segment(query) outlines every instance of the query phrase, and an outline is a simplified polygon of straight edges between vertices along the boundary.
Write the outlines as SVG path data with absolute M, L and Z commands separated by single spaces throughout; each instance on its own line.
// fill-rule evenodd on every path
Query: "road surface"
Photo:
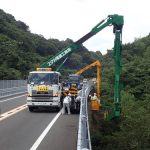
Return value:
M 32 112 L 34 113 L 29 112 L 25 104 L 26 104 L 26 96 L 24 95 L 18 95 L 20 96 L 6 98 L 4 99 L 0 99 L 0 110 L 1 114 L 0 121 L 0 150 L 36 150 L 34 149 L 41 150 L 76 150 L 77 141 L 78 123 L 79 115 L 77 114 L 65 115 L 61 115 L 61 112 L 56 112 L 55 110 L 49 111 L 42 109 L 40 111 Z

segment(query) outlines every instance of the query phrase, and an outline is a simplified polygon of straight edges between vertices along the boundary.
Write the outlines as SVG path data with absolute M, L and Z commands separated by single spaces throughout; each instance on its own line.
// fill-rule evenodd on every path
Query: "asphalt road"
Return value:
M 29 112 L 28 109 L 25 109 L 1 121 L 0 122 L 0 150 L 34 150 L 33 145 L 36 144 L 37 148 L 37 150 L 75 150 L 76 148 L 77 141 L 78 123 L 79 115 L 77 114 L 66 115 L 62 115 L 54 110 L 50 112 L 51 111 L 43 110 L 37 111 L 33 113 Z M 2 114 L 8 111 L 26 103 L 26 97 L 24 96 L 13 99 L 8 100 L 4 99 L 0 100 L 0 104 L 1 114 Z M 52 125 L 42 139 L 43 134 L 49 125 Z M 55 119 L 57 115 L 57 118 L 54 122 L 54 117 Z

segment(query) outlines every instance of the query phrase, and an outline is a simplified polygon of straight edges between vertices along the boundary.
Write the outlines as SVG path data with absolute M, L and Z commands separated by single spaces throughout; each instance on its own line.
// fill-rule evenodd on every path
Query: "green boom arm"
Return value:
M 53 65 L 61 59 L 67 56 L 70 54 L 80 46 L 78 45 L 80 45 L 93 36 L 103 29 L 108 26 L 113 26 L 113 33 L 115 34 L 114 49 L 115 70 L 115 77 L 114 94 L 114 104 L 113 109 L 111 113 L 110 118 L 117 117 L 119 117 L 121 112 L 121 108 L 120 103 L 121 99 L 120 98 L 120 81 L 121 65 L 121 61 L 120 63 L 121 57 L 121 50 L 122 38 L 121 40 L 122 34 L 122 30 L 124 22 L 123 20 L 123 16 L 120 16 L 116 14 L 114 15 L 110 15 L 95 26 L 92 30 L 77 41 L 67 47 L 51 58 L 40 66 L 41 67 L 45 68 L 50 67 Z M 62 64 L 61 65 L 62 67 Z
M 95 26 L 92 30 L 77 41 L 70 45 L 64 49 L 62 50 L 54 56 L 49 59 L 49 60 L 45 62 L 41 65 L 40 66 L 40 67 L 45 68 L 50 67 L 56 63 L 61 59 L 65 57 L 69 54 L 73 52 L 75 50 L 83 43 L 90 38 L 103 29 L 108 26 L 113 25 L 115 29 L 116 28 L 122 28 L 123 22 L 123 16 L 120 16 L 116 14 L 114 15 L 110 15 L 105 19 L 103 20 Z

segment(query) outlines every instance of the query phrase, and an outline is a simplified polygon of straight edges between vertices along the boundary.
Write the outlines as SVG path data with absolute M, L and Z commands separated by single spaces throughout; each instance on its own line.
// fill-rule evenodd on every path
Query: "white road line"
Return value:
M 53 118 L 53 119 L 46 128 L 36 141 L 30 149 L 31 150 L 36 150 L 44 138 L 50 130 L 53 125 L 57 120 L 61 114 L 62 110 Z
M 21 97 L 26 96 L 26 94 L 23 95 L 14 97 L 7 99 L 6 99 L 2 101 L 0 101 L 0 103 L 12 100 L 13 99 Z
M 0 114 L 0 121 L 4 120 L 9 117 L 27 108 L 27 107 L 26 103 L 25 105 L 20 106 L 9 111 L 2 114 Z

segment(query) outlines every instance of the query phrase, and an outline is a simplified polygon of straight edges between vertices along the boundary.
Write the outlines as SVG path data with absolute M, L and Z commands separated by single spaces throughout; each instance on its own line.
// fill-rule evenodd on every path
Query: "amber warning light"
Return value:
M 52 68 L 36 68 L 37 71 L 52 71 Z

